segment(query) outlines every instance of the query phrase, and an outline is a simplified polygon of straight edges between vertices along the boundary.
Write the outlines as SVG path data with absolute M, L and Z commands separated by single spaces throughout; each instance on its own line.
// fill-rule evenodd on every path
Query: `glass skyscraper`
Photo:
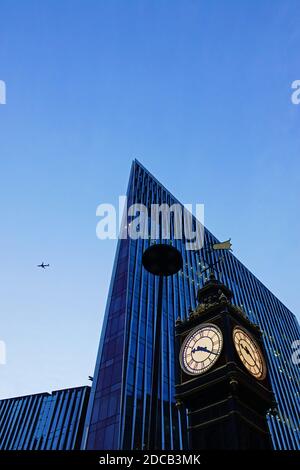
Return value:
M 147 439 L 149 408 L 149 395 L 151 391 L 152 351 L 155 323 L 158 281 L 142 268 L 142 254 L 152 241 L 140 239 L 135 240 L 129 239 L 119 239 L 102 331 L 88 411 L 83 446 L 88 449 L 142 449 Z M 296 318 L 232 253 L 227 251 L 219 268 L 219 279 L 233 291 L 233 304 L 242 307 L 249 319 L 261 327 L 267 354 L 271 381 L 278 405 L 278 416 L 267 416 L 274 449 L 300 449 L 300 367 L 292 362 L 292 343 L 300 338 L 300 329 Z M 197 290 L 205 281 L 204 275 L 200 273 L 202 267 L 216 260 L 215 255 L 204 250 L 196 251 L 186 250 L 184 240 L 175 239 L 171 224 L 171 237 L 173 245 L 181 251 L 184 262 L 183 272 L 164 280 L 164 290 L 162 324 L 162 347 L 159 385 L 159 431 L 157 437 L 158 447 L 165 449 L 180 449 L 186 432 L 186 425 L 180 421 L 174 398 L 175 371 L 174 334 L 176 317 L 186 318 L 190 307 L 195 308 Z M 128 204 L 141 203 L 148 207 L 153 203 L 171 205 L 178 202 L 137 160 L 132 165 L 127 193 Z M 205 228 L 204 247 L 219 241 Z
M 80 448 L 90 389 L 91 388 L 87 386 L 73 388 L 55 391 L 51 393 L 42 393 L 31 395 L 0 400 L 0 450 L 71 450 Z

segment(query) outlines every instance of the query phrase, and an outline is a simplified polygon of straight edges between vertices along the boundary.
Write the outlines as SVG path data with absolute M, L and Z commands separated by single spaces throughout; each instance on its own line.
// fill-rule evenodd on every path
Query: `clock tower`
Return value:
M 186 321 L 176 320 L 176 335 L 177 353 L 179 358 L 177 375 L 176 394 L 177 405 L 183 415 L 185 407 L 188 417 L 188 442 L 186 446 L 192 450 L 211 449 L 272 449 L 266 414 L 274 410 L 275 403 L 270 383 L 261 332 L 258 326 L 252 323 L 241 309 L 231 304 L 232 292 L 211 273 L 209 281 L 197 292 L 197 306 L 189 315 Z

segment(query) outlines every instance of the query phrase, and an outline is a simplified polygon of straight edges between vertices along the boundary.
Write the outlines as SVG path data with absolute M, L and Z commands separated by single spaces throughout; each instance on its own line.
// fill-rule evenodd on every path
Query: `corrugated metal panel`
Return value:
M 15 450 L 58 449 L 67 450 L 79 448 L 81 440 L 90 388 L 88 386 L 56 391 L 51 394 L 45 393 L 14 398 L 4 400 L 0 400 L 0 450 Z

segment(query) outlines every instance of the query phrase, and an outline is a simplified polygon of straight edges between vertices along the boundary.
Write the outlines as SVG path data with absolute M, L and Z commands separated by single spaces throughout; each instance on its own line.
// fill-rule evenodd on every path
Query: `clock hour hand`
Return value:
M 199 346 L 198 346 L 192 350 L 192 353 L 194 353 L 198 351 L 201 351 L 216 355 L 218 354 L 212 351 L 209 351 L 205 345 L 205 347 Z
M 242 344 L 241 345 L 242 349 L 244 349 L 247 354 L 253 359 L 251 360 L 254 360 L 248 348 Z
M 194 353 L 198 351 L 205 351 L 206 353 L 207 349 L 206 347 L 198 346 L 192 350 L 192 353 Z

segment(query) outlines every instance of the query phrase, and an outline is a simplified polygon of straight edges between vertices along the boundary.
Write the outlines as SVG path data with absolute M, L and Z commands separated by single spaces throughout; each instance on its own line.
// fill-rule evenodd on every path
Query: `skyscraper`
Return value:
M 91 388 L 87 386 L 73 388 L 55 391 L 51 393 L 42 393 L 0 400 L 0 450 L 70 450 L 79 449 L 82 438 L 82 434 L 85 418 L 90 389 Z
M 149 245 L 149 240 L 119 239 L 105 314 L 88 411 L 83 446 L 89 449 L 141 449 L 145 444 L 147 436 L 152 365 L 152 350 L 154 334 L 158 283 L 156 279 L 142 268 L 142 254 Z M 233 291 L 233 304 L 242 308 L 250 320 L 260 325 L 268 357 L 270 376 L 278 405 L 278 416 L 267 416 L 274 448 L 279 449 L 300 449 L 299 414 L 300 410 L 299 397 L 300 373 L 299 366 L 292 363 L 292 342 L 300 338 L 300 328 L 295 316 L 228 250 L 219 268 L 220 280 Z M 171 225 L 171 238 L 173 245 L 181 251 L 184 262 L 183 271 L 172 277 L 164 280 L 163 317 L 162 324 L 162 346 L 159 385 L 159 431 L 157 435 L 157 446 L 163 449 L 181 449 L 186 430 L 185 424 L 180 421 L 174 398 L 175 371 L 174 334 L 176 317 L 186 318 L 189 309 L 195 307 L 197 290 L 206 281 L 200 272 L 207 263 L 216 261 L 215 255 L 205 250 L 186 250 L 184 240 L 175 239 Z M 128 204 L 141 203 L 148 207 L 153 203 L 171 205 L 179 202 L 137 160 L 132 165 L 127 193 Z M 219 241 L 205 228 L 204 247 Z

